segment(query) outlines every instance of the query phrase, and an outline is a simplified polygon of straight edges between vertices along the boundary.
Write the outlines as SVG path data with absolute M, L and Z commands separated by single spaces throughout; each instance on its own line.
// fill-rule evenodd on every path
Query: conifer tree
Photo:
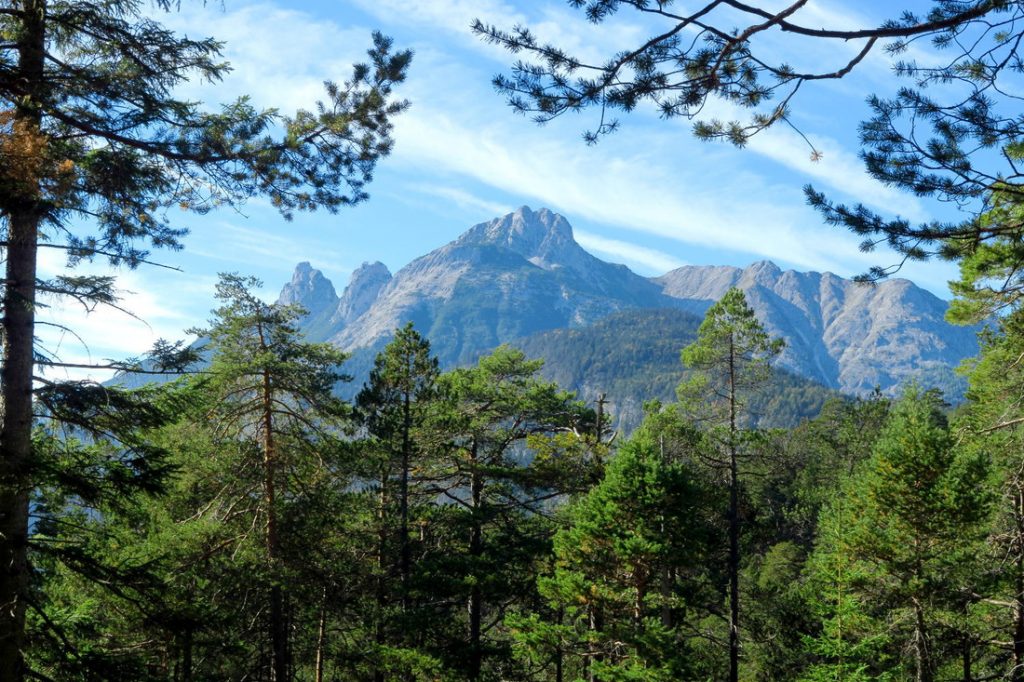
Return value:
M 665 461 L 654 440 L 642 435 L 627 442 L 612 458 L 600 483 L 566 510 L 567 524 L 553 539 L 553 572 L 539 579 L 540 592 L 559 619 L 553 622 L 535 614 L 508 619 L 517 637 L 532 658 L 549 669 L 553 660 L 565 669 L 560 679 L 579 679 L 585 672 L 590 680 L 688 680 L 694 673 L 685 596 L 687 575 L 705 556 L 709 533 L 697 512 L 701 493 L 682 463 Z M 603 620 L 599 632 L 589 627 L 598 610 Z
M 270 581 L 266 620 L 272 654 L 272 678 L 276 682 L 290 679 L 287 582 L 286 578 L 288 537 L 282 535 L 282 516 L 331 459 L 350 409 L 332 393 L 337 382 L 346 378 L 339 372 L 346 355 L 330 345 L 303 343 L 294 322 L 305 312 L 296 307 L 264 303 L 252 292 L 261 285 L 257 279 L 223 274 L 217 288 L 217 298 L 223 302 L 207 330 L 197 330 L 208 338 L 213 355 L 207 385 L 216 405 L 210 417 L 224 433 L 256 449 L 260 456 L 260 501 L 252 508 L 253 524 L 261 527 Z
M 398 644 L 406 643 L 417 626 L 410 612 L 412 607 L 411 576 L 413 565 L 411 522 L 415 493 L 413 471 L 430 465 L 423 461 L 426 440 L 422 433 L 432 402 L 436 397 L 436 384 L 439 372 L 437 359 L 431 356 L 429 342 L 420 336 L 410 323 L 395 332 L 395 336 L 376 357 L 368 382 L 356 398 L 356 406 L 361 420 L 371 441 L 366 447 L 374 459 L 375 476 L 378 482 L 378 516 L 377 620 L 383 619 L 388 606 L 390 586 L 383 583 L 394 575 L 398 576 L 398 603 L 401 612 L 400 627 L 408 632 L 397 632 Z M 388 644 L 383 622 L 378 622 L 376 637 L 380 645 Z M 423 502 L 423 492 L 419 489 L 418 500 Z
M 146 261 L 148 246 L 177 248 L 184 230 L 170 223 L 167 212 L 174 207 L 200 212 L 263 194 L 287 217 L 297 210 L 335 209 L 361 201 L 376 161 L 391 149 L 391 120 L 406 104 L 392 98 L 392 87 L 403 79 L 411 53 L 392 51 L 389 39 L 376 35 L 368 64 L 356 65 L 348 81 L 328 84 L 322 106 L 287 117 L 253 108 L 244 98 L 215 111 L 174 96 L 175 90 L 189 79 L 217 81 L 226 71 L 216 39 L 187 39 L 163 28 L 137 0 L 86 2 L 62 0 L 13 0 L 0 10 L 0 52 L 0 211 L 6 272 L 0 321 L 3 339 L 0 391 L 4 407 L 0 439 L 0 679 L 19 682 L 26 674 L 22 658 L 26 597 L 31 573 L 27 547 L 30 490 L 38 483 L 32 449 L 35 312 L 43 296 L 71 296 L 92 304 L 114 301 L 113 279 L 67 276 L 40 282 L 36 269 L 40 247 L 63 249 L 70 263 L 100 257 L 130 268 Z M 171 11 L 176 2 L 156 0 L 157 9 Z M 44 364 L 60 365 L 51 357 Z
M 999 570 L 993 571 L 995 582 L 988 593 L 992 604 L 1001 606 L 1002 613 L 994 619 L 999 623 L 993 639 L 1006 643 L 1005 656 L 1009 679 L 1024 680 L 1024 479 L 1021 468 L 1021 453 L 1024 446 L 1024 405 L 1021 400 L 1024 389 L 1024 315 L 1018 303 L 1007 307 L 1007 312 L 982 333 L 980 355 L 969 367 L 968 403 L 955 424 L 964 435 L 964 447 L 991 454 L 997 500 L 989 532 L 989 556 Z M 960 299 L 964 304 L 973 307 L 973 301 Z
M 780 123 L 795 127 L 790 113 L 801 88 L 818 81 L 844 78 L 880 48 L 891 56 L 893 71 L 907 81 L 892 96 L 869 96 L 870 117 L 859 129 L 866 171 L 880 182 L 914 195 L 976 208 L 961 219 L 914 222 L 902 216 L 883 216 L 861 202 L 852 206 L 836 204 L 810 186 L 804 188 L 809 202 L 830 223 L 853 231 L 866 251 L 885 244 L 906 259 L 959 258 L 979 245 L 1019 233 L 1019 223 L 985 220 L 986 200 L 994 187 L 1017 203 L 1024 194 L 1019 171 L 1024 123 L 1017 114 L 1020 97 L 1007 85 L 1014 82 L 1020 61 L 1024 5 L 1018 0 L 934 0 L 928 3 L 888 3 L 889 17 L 855 26 L 844 20 L 825 26 L 806 0 L 781 3 L 708 0 L 684 6 L 670 0 L 654 3 L 631 0 L 570 0 L 594 24 L 612 23 L 635 11 L 654 27 L 635 46 L 597 60 L 579 58 L 557 44 L 543 43 L 527 25 L 506 29 L 476 21 L 473 30 L 485 40 L 525 56 L 493 81 L 515 111 L 532 114 L 538 122 L 590 108 L 598 112 L 597 125 L 583 135 L 590 143 L 619 128 L 613 112 L 634 112 L 646 100 L 666 118 L 692 118 L 697 138 L 725 140 L 742 147 L 758 132 Z M 854 51 L 826 50 L 834 60 L 795 66 L 791 49 L 803 50 L 802 40 L 826 45 L 856 45 Z M 706 117 L 706 103 L 719 97 L 750 113 L 728 120 Z M 938 61 L 901 58 L 916 40 L 927 44 L 940 55 Z M 903 264 L 872 267 L 865 278 L 883 278 Z M 804 135 L 813 161 L 822 155 Z M 932 87 L 955 82 L 959 87 Z
M 825 532 L 819 542 L 820 555 L 811 565 L 824 573 L 833 607 L 818 647 L 829 654 L 828 665 L 855 672 L 879 665 L 872 640 L 887 636 L 898 648 L 891 652 L 889 676 L 909 675 L 919 682 L 933 682 L 942 670 L 944 649 L 960 638 L 954 616 L 976 599 L 977 557 L 992 499 L 986 484 L 988 464 L 983 453 L 956 450 L 938 399 L 933 393 L 922 394 L 912 387 L 896 405 L 870 459 L 846 484 L 843 499 L 834 503 L 822 525 Z M 872 617 L 881 629 L 850 627 L 851 621 L 865 625 Z M 899 657 L 900 647 L 911 656 Z
M 765 384 L 770 377 L 770 361 L 782 350 L 783 342 L 769 337 L 748 305 L 742 290 L 732 288 L 708 310 L 695 342 L 682 350 L 682 361 L 695 372 L 691 380 L 679 386 L 680 400 L 687 404 L 697 424 L 705 428 L 715 443 L 714 452 L 707 453 L 707 460 L 712 467 L 725 472 L 728 495 L 728 525 L 729 681 L 737 682 L 739 674 L 740 640 L 740 607 L 739 578 L 741 565 L 740 546 L 740 462 L 751 456 L 754 434 L 746 427 L 754 421 L 745 408 L 751 394 Z
M 448 514 L 448 522 L 456 524 L 461 536 L 458 545 L 450 547 L 445 572 L 453 598 L 463 602 L 468 619 L 459 660 L 461 672 L 468 680 L 482 680 L 485 660 L 508 646 L 495 638 L 492 627 L 501 622 L 508 602 L 530 594 L 532 583 L 527 570 L 539 552 L 546 550 L 550 529 L 543 515 L 545 501 L 559 498 L 558 470 L 547 466 L 532 466 L 526 448 L 530 436 L 585 430 L 593 425 L 593 415 L 567 393 L 537 376 L 543 361 L 528 360 L 521 351 L 503 345 L 471 368 L 459 369 L 443 374 L 438 382 L 442 397 L 431 423 L 437 447 L 442 448 L 440 461 L 432 468 L 433 490 L 457 507 L 458 515 Z

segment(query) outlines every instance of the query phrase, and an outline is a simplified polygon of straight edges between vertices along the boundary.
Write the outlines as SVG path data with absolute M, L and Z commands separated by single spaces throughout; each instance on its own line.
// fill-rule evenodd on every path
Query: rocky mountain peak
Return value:
M 570 224 L 564 217 L 545 208 L 534 211 L 527 206 L 522 206 L 514 212 L 472 227 L 457 240 L 456 244 L 483 244 L 504 247 L 517 253 L 536 265 L 548 269 L 570 265 L 578 261 L 582 248 L 575 242 Z
M 762 260 L 753 263 L 745 268 L 743 273 L 744 277 L 756 282 L 760 280 L 774 282 L 782 274 L 782 270 L 773 262 L 769 260 Z
M 308 261 L 297 264 L 290 282 L 284 286 L 277 302 L 284 305 L 296 304 L 300 305 L 312 314 L 336 306 L 338 301 L 336 292 L 332 284 L 323 274 L 320 270 L 313 268 Z
M 337 304 L 336 310 L 332 318 L 332 323 L 347 324 L 361 315 L 375 302 L 380 292 L 392 279 L 392 275 L 387 266 L 378 261 L 371 263 L 365 262 L 353 272 L 349 282 Z

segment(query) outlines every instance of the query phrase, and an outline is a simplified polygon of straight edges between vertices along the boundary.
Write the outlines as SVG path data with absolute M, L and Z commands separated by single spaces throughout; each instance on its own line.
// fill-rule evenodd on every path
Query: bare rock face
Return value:
M 873 285 L 859 284 L 830 273 L 784 271 L 767 260 L 742 268 L 723 266 L 687 266 L 650 280 L 593 256 L 577 244 L 567 219 L 546 209 L 532 210 L 525 206 L 512 213 L 472 227 L 455 240 L 415 260 L 392 275 L 382 263 L 365 264 L 356 270 L 340 299 L 324 276 L 306 263 L 300 264 L 279 300 L 300 303 L 310 311 L 303 325 L 311 339 L 329 341 L 354 354 L 352 363 L 365 362 L 404 324 L 411 321 L 429 340 L 443 367 L 470 363 L 496 345 L 548 330 L 587 327 L 620 310 L 674 308 L 701 315 L 732 286 L 741 288 L 769 333 L 787 341 L 780 366 L 829 387 L 855 394 L 864 394 L 877 387 L 889 391 L 916 377 L 926 386 L 952 382 L 952 368 L 977 352 L 975 329 L 955 327 L 943 321 L 947 303 L 906 280 L 896 279 Z
M 586 325 L 620 309 L 664 305 L 667 300 L 653 283 L 622 266 L 606 263 L 588 253 L 574 241 L 571 227 L 564 217 L 544 209 L 534 211 L 525 206 L 513 213 L 473 227 L 451 243 L 415 260 L 401 270 L 382 288 L 371 306 L 329 338 L 345 350 L 378 346 L 408 320 L 429 337 L 442 364 L 472 362 L 480 354 L 501 343 L 547 329 Z
M 326 308 L 337 305 L 338 298 L 332 283 L 323 274 L 320 270 L 312 268 L 310 262 L 302 262 L 297 265 L 290 282 L 284 286 L 277 302 L 286 305 L 297 304 L 305 308 L 309 315 L 315 315 Z
M 354 271 L 347 286 L 337 304 L 336 308 L 331 318 L 331 323 L 340 327 L 348 324 L 367 311 L 374 303 L 383 287 L 391 281 L 392 275 L 386 266 L 378 261 L 371 263 L 364 263 Z
M 779 364 L 801 375 L 851 394 L 864 394 L 878 387 L 887 391 L 911 378 L 929 376 L 938 371 L 946 374 L 964 358 L 977 353 L 976 329 L 953 326 L 943 321 L 947 303 L 905 279 L 894 279 L 875 284 L 862 284 L 827 273 L 783 271 L 770 262 L 758 262 L 746 268 L 686 266 L 656 279 L 666 294 L 687 302 L 695 312 L 702 312 L 732 286 L 744 290 L 751 305 L 770 334 L 787 340 Z

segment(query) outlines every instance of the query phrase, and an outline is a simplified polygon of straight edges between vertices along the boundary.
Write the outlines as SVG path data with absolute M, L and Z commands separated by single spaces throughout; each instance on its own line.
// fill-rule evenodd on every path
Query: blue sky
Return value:
M 540 35 L 598 62 L 610 52 L 636 45 L 652 28 L 625 11 L 606 25 L 594 27 L 562 0 L 254 0 L 182 3 L 182 11 L 161 17 L 168 26 L 194 37 L 213 36 L 226 42 L 225 55 L 235 69 L 221 84 L 190 84 L 185 94 L 212 104 L 249 93 L 257 106 L 278 108 L 283 112 L 314 105 L 325 79 L 343 80 L 368 47 L 372 30 L 379 29 L 416 53 L 403 94 L 413 104 L 397 123 L 395 152 L 380 164 L 366 204 L 340 212 L 300 215 L 288 224 L 261 200 L 199 218 L 185 213 L 172 217 L 192 230 L 182 252 L 153 254 L 182 272 L 146 268 L 119 274 L 126 308 L 138 317 L 110 310 L 86 314 L 71 307 L 53 309 L 47 314 L 76 328 L 80 338 L 49 328 L 45 340 L 72 361 L 139 354 L 158 337 L 176 338 L 209 315 L 217 272 L 231 271 L 259 275 L 272 299 L 300 260 L 309 260 L 342 289 L 352 270 L 365 261 L 381 260 L 393 271 L 474 225 L 522 205 L 550 208 L 568 217 L 581 244 L 600 258 L 626 264 L 643 275 L 657 275 L 684 264 L 745 264 L 767 258 L 788 269 L 830 271 L 847 277 L 895 261 L 891 253 L 860 254 L 856 238 L 824 225 L 804 203 L 801 187 L 809 182 L 842 201 L 861 201 L 883 212 L 920 220 L 932 217 L 935 207 L 877 184 L 865 175 L 857 157 L 856 124 L 867 114 L 866 95 L 892 93 L 898 85 L 882 52 L 873 55 L 848 79 L 805 86 L 794 106 L 794 121 L 825 156 L 813 163 L 807 145 L 791 130 L 779 127 L 755 138 L 746 150 L 694 140 L 686 120 L 663 121 L 647 108 L 622 119 L 622 129 L 593 147 L 583 144 L 580 133 L 594 124 L 593 112 L 564 117 L 541 128 L 513 113 L 489 84 L 493 74 L 506 70 L 513 58 L 469 33 L 473 17 L 507 27 L 526 22 Z M 805 23 L 834 26 L 874 24 L 883 17 L 884 3 L 816 0 L 800 11 Z M 840 66 L 857 44 L 778 43 L 796 67 Z M 908 266 L 902 274 L 944 297 L 953 269 L 943 263 Z M 43 273 L 60 270 L 60 259 L 44 253 Z M 708 110 L 728 118 L 730 108 L 717 102 Z M 914 57 L 933 58 L 921 50 Z

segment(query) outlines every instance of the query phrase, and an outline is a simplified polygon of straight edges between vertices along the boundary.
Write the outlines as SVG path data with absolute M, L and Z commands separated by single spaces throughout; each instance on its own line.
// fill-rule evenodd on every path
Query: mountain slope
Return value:
M 951 369 L 978 350 L 974 330 L 950 326 L 943 319 L 947 303 L 906 280 L 896 279 L 867 286 L 827 273 L 783 271 L 767 260 L 744 267 L 686 266 L 656 278 L 643 278 L 623 266 L 604 262 L 579 247 L 565 218 L 548 210 L 523 207 L 513 213 L 472 227 L 457 239 L 417 259 L 391 275 L 380 262 L 359 268 L 340 298 L 321 274 L 301 263 L 281 299 L 301 303 L 311 310 L 304 327 L 312 339 L 328 340 L 353 353 L 351 372 L 359 378 L 396 328 L 411 320 L 429 339 L 444 368 L 471 363 L 498 344 L 556 330 L 585 328 L 621 311 L 661 309 L 686 311 L 699 316 L 730 287 L 741 287 L 770 334 L 784 338 L 787 344 L 778 366 L 830 388 L 861 395 L 877 387 L 889 392 L 915 376 L 928 386 L 937 384 L 956 394 L 961 387 Z M 645 357 L 641 348 L 670 340 L 669 332 L 647 322 L 642 335 L 636 331 L 634 358 Z M 617 370 L 624 380 L 640 371 L 632 363 Z
M 471 228 L 458 239 L 408 264 L 383 286 L 365 312 L 338 328 L 329 338 L 345 350 L 376 346 L 398 327 L 411 320 L 429 338 L 443 366 L 474 361 L 482 351 L 508 340 L 544 330 L 589 324 L 619 309 L 673 305 L 654 283 L 622 266 L 603 262 L 586 252 L 573 239 L 570 225 L 562 217 L 544 209 L 534 212 L 525 206 L 514 213 Z
M 778 365 L 823 384 L 853 394 L 863 394 L 878 386 L 887 390 L 914 376 L 952 375 L 950 371 L 961 359 L 977 353 L 976 329 L 953 326 L 943 321 L 947 303 L 907 280 L 894 279 L 875 284 L 862 284 L 827 273 L 783 271 L 766 260 L 745 268 L 692 266 L 680 268 L 656 279 L 665 294 L 685 302 L 687 309 L 702 312 L 731 287 L 742 288 L 769 334 L 786 339 L 787 344 Z
M 680 358 L 681 349 L 695 340 L 701 319 L 691 313 L 675 309 L 640 309 L 615 313 L 588 327 L 547 331 L 510 342 L 531 357 L 545 358 L 542 374 L 564 388 L 576 391 L 581 398 L 593 403 L 602 394 L 607 395 L 609 411 L 616 417 L 621 428 L 629 432 L 642 421 L 644 401 L 655 399 L 668 403 L 676 399 L 675 387 L 689 375 Z M 777 370 L 769 386 L 752 401 L 751 410 L 761 424 L 774 427 L 793 427 L 803 419 L 817 415 L 825 401 L 840 393 L 784 370 Z

